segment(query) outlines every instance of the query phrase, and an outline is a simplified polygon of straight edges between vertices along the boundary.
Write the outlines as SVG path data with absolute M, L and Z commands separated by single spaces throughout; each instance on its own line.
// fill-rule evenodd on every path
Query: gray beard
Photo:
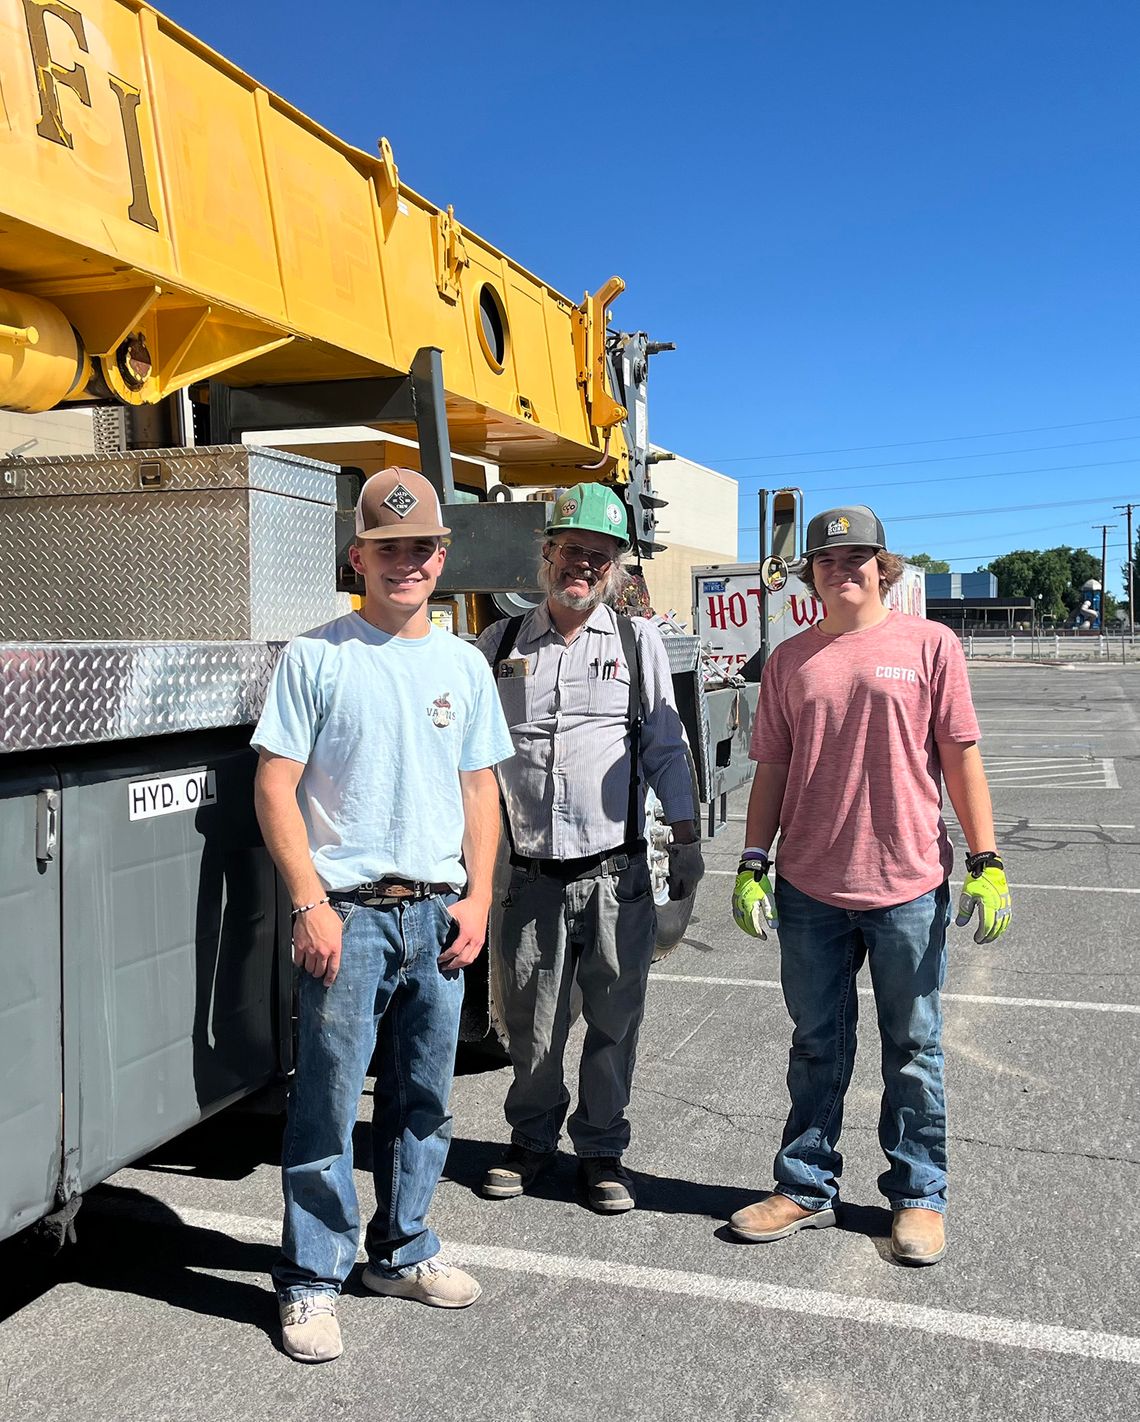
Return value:
M 581 596 L 572 596 L 565 591 L 558 576 L 553 573 L 550 564 L 543 562 L 540 567 L 539 578 L 543 590 L 550 599 L 568 609 L 580 612 L 588 612 L 593 610 L 605 600 L 609 582 L 607 578 L 599 578 L 591 588 L 588 594 Z
M 591 589 L 590 593 L 584 596 L 572 596 L 560 588 L 552 588 L 549 594 L 552 600 L 569 609 L 577 611 L 591 611 L 603 602 L 605 590 L 604 585 L 600 581 Z

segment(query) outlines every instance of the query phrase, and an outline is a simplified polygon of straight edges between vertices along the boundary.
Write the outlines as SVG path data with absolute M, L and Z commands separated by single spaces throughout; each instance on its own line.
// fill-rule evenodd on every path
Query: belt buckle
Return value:
M 363 906 L 371 907 L 390 906 L 409 896 L 407 890 L 396 893 L 382 889 L 380 884 L 374 881 L 370 881 L 360 885 L 357 890 L 357 897 Z

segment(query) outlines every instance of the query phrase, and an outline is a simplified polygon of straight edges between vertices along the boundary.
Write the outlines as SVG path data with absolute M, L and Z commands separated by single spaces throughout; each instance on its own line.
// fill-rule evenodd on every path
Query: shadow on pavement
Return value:
M 889 1241 L 892 1223 L 892 1212 L 886 1207 L 851 1204 L 842 1201 L 837 1210 L 837 1228 L 841 1231 L 862 1235 L 874 1241 L 882 1241 L 885 1250 L 889 1254 Z
M 638 1209 L 667 1214 L 684 1214 L 713 1219 L 727 1219 L 733 1212 L 758 1198 L 756 1189 L 701 1182 L 678 1177 L 658 1175 L 637 1169 L 635 1154 L 625 1160 L 634 1180 Z M 480 1195 L 481 1182 L 487 1170 L 501 1161 L 506 1143 L 456 1137 L 452 1142 L 443 1177 Z M 559 1151 L 556 1158 L 528 1189 L 527 1194 L 535 1198 L 565 1203 L 580 1203 L 576 1186 L 577 1161 L 569 1152 Z M 366 1168 L 361 1152 L 361 1138 L 368 1130 L 358 1127 L 354 1146 L 357 1168 Z
M 94 1189 L 76 1218 L 77 1242 L 53 1257 L 44 1257 L 30 1234 L 0 1243 L 0 1270 L 9 1281 L 0 1308 L 0 1322 L 59 1284 L 76 1283 L 92 1289 L 126 1293 L 255 1327 L 277 1342 L 277 1307 L 267 1275 L 277 1252 L 276 1246 L 237 1241 L 222 1232 L 186 1224 L 175 1212 L 143 1191 L 106 1184 Z M 216 1271 L 262 1275 L 264 1284 L 217 1276 Z
M 260 1166 L 280 1163 L 284 1115 L 251 1112 L 230 1108 L 195 1126 L 144 1157 L 134 1168 L 150 1171 L 234 1181 L 244 1179 Z

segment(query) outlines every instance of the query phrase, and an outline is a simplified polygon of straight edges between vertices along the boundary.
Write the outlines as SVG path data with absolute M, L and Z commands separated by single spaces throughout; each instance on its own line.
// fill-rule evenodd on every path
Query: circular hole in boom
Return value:
M 504 304 L 497 290 L 489 283 L 485 283 L 480 287 L 478 299 L 479 321 L 478 329 L 480 343 L 485 357 L 496 373 L 502 373 L 505 365 L 509 336 L 507 320 Z

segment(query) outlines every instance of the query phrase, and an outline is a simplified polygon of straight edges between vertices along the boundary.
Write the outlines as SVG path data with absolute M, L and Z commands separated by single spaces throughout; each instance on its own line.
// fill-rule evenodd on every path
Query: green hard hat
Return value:
M 611 536 L 625 548 L 630 547 L 627 512 L 621 500 L 609 486 L 597 483 L 582 483 L 572 487 L 560 495 L 556 502 L 553 516 L 545 531 L 547 536 L 562 531 L 587 530 Z

